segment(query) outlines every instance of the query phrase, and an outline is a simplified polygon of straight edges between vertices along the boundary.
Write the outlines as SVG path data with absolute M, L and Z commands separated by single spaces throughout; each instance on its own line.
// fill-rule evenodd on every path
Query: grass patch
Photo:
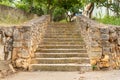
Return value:
M 64 20 L 58 21 L 61 23 L 67 23 L 66 19 L 62 19 Z
M 105 24 L 118 25 L 120 26 L 120 17 L 108 16 L 103 17 L 105 18 L 97 19 L 100 23 L 101 22 Z
M 8 16 L 4 16 L 6 17 L 0 17 L 0 26 L 6 26 L 19 25 L 29 20 L 31 20 L 25 17 L 15 18 Z

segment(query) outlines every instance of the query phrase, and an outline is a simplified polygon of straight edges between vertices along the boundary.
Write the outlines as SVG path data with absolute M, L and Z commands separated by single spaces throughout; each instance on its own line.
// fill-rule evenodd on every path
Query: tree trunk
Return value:
M 89 18 L 92 18 L 92 14 L 94 9 L 94 3 L 91 3 L 90 11 L 89 14 Z
M 51 13 L 50 12 L 50 10 L 51 0 L 47 0 L 47 5 L 48 3 L 47 10 L 47 14 Z
M 83 13 L 84 15 L 90 18 L 92 18 L 92 13 L 94 9 L 94 3 L 90 2 L 92 3 L 89 3 L 88 6 L 87 4 Z
M 107 1 L 107 5 L 106 9 L 107 7 L 106 12 L 107 16 L 109 16 L 109 4 L 108 0 Z

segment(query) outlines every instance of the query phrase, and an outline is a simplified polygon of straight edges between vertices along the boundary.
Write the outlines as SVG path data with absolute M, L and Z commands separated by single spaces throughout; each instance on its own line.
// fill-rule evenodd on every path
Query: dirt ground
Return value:
M 1 80 L 120 80 L 120 70 L 112 70 L 110 71 L 98 71 L 88 72 L 81 74 L 79 73 L 81 72 L 39 72 L 41 71 L 37 72 L 20 72 L 16 74 L 9 76 L 4 79 L 0 79 Z
M 120 70 L 112 70 L 110 71 L 99 71 L 87 72 L 83 74 L 80 74 L 80 79 L 78 80 L 120 80 Z

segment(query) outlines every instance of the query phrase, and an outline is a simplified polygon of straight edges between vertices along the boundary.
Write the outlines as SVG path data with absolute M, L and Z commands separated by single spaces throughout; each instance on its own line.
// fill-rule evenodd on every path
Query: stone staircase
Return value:
M 58 23 L 60 24 L 53 24 L 49 25 L 43 40 L 36 52 L 36 57 L 33 61 L 29 68 L 30 70 L 34 71 L 38 70 L 43 71 L 81 71 L 87 71 L 91 70 L 91 65 L 89 64 L 90 60 L 87 53 L 85 44 L 82 38 L 81 37 L 80 33 L 75 26 L 69 23 L 70 24 L 62 24 Z

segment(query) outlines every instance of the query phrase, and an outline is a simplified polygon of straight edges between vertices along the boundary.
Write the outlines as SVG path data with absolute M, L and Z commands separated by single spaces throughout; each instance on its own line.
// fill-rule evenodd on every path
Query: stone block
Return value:
M 21 57 L 24 58 L 28 58 L 30 56 L 29 51 L 28 49 L 21 49 Z
M 23 40 L 30 40 L 31 38 L 32 37 L 30 32 L 27 32 L 22 34 L 23 36 Z M 36 37 L 37 37 L 37 36 L 36 35 Z
M 15 29 L 13 35 L 14 40 L 22 40 L 22 37 L 20 31 L 19 33 L 19 29 Z
M 93 41 L 91 43 L 91 47 L 98 47 L 100 44 L 97 43 L 99 42 Z
M 32 41 L 28 40 L 30 41 L 25 41 L 23 42 L 23 46 L 29 48 L 32 46 Z
M 106 55 L 110 54 L 110 47 L 103 47 L 103 54 Z
M 2 34 L 0 34 L 0 44 L 2 39 Z
M 0 53 L 0 60 L 4 60 L 4 45 L 0 44 L 0 50 L 1 48 Z
M 99 67 L 102 68 L 109 68 L 110 67 L 110 63 L 107 61 L 108 62 L 104 61 L 102 61 L 99 63 Z
M 91 32 L 93 33 L 89 33 L 89 35 L 92 39 L 93 40 L 100 40 L 100 32 L 93 32 L 95 33 Z
M 95 32 L 99 32 L 99 29 L 96 27 L 90 27 L 90 30 L 89 31 L 94 33 Z
M 120 37 L 120 31 L 118 31 L 118 37 Z
M 15 42 L 14 40 L 13 45 L 13 47 L 22 47 L 22 42 L 21 41 Z
M 118 45 L 120 45 L 120 38 L 117 39 Z
M 26 32 L 30 32 L 31 31 L 31 27 L 33 26 L 24 26 L 18 30 L 23 33 Z
M 100 59 L 102 55 L 102 52 L 100 51 L 91 51 L 93 52 L 89 53 L 89 57 L 92 59 Z
M 113 41 L 117 40 L 118 36 L 116 32 L 112 33 L 111 33 L 109 37 L 110 37 L 109 41 L 110 39 L 110 42 L 115 42 Z
M 13 27 L 9 27 L 9 28 L 4 29 L 6 36 L 9 37 L 13 36 Z
M 109 34 L 109 29 L 107 28 L 100 28 L 101 35 L 102 34 Z
M 102 46 L 105 47 L 110 47 L 110 42 L 108 41 L 102 41 Z
M 109 34 L 101 34 L 101 39 L 104 40 L 108 41 L 109 39 Z
M 116 30 L 119 31 L 120 31 L 120 27 L 116 27 Z
M 116 27 L 112 26 L 109 27 L 109 32 L 112 33 L 116 32 Z
M 91 47 L 91 51 L 94 52 L 102 52 L 102 48 L 100 47 Z

